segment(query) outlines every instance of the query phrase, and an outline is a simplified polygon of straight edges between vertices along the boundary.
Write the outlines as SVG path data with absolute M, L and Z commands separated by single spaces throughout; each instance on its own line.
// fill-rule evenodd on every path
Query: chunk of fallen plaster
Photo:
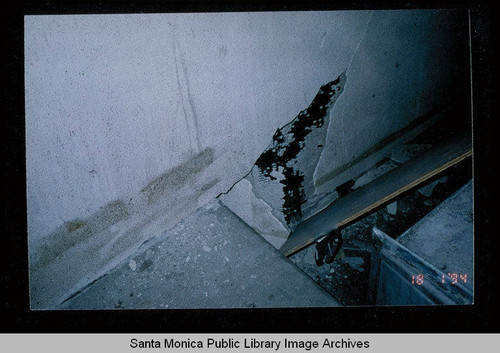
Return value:
M 133 271 L 135 271 L 137 267 L 136 260 L 135 262 L 132 258 L 129 262 L 129 264 L 128 264 L 130 269 Z
M 397 201 L 394 202 L 388 205 L 387 206 L 386 208 L 388 213 L 392 215 L 396 215 L 397 213 Z
M 251 182 L 246 179 L 242 179 L 236 184 L 229 193 L 221 196 L 220 200 L 236 214 L 276 248 L 279 248 L 284 242 L 290 232 L 285 227 L 272 213 L 272 208 L 266 202 L 259 198 L 254 194 Z

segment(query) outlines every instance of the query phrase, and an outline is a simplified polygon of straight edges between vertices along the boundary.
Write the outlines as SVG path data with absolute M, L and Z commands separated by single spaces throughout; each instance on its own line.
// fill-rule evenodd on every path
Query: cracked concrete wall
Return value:
M 345 68 L 370 16 L 367 12 L 278 12 L 274 13 L 251 13 L 25 16 L 26 159 L 31 303 L 34 308 L 52 307 L 100 276 L 138 249 L 144 242 L 167 229 L 199 207 L 228 189 L 246 174 L 269 142 L 276 128 L 289 122 L 313 97 L 326 78 Z
M 270 144 L 277 128 L 285 126 L 310 105 L 321 86 L 346 73 L 345 90 L 331 109 L 331 123 L 322 125 L 328 132 L 319 134 L 325 139 L 321 154 L 309 160 L 315 164 L 314 175 L 309 173 L 304 187 L 308 195 L 317 196 L 329 189 L 332 170 L 358 155 L 363 149 L 415 117 L 436 102 L 445 101 L 438 95 L 452 96 L 448 61 L 453 60 L 454 41 L 444 42 L 457 27 L 456 13 L 437 11 L 388 12 L 349 11 L 345 12 L 305 12 L 48 16 L 25 16 L 26 159 L 31 300 L 34 308 L 52 307 L 115 266 L 146 242 L 218 195 L 231 189 L 233 210 L 262 234 L 287 235 L 289 230 L 282 208 L 282 200 L 269 201 L 267 192 L 253 181 L 234 184 L 251 172 L 254 164 Z M 441 87 L 429 73 L 429 65 L 440 69 Z M 388 116 L 386 106 L 394 106 L 394 93 L 406 109 L 396 106 Z M 411 110 L 418 100 L 421 107 L 415 114 L 397 115 Z M 362 127 L 363 138 L 349 130 L 346 126 Z M 398 59 L 399 69 L 388 58 Z
M 253 227 L 272 244 L 276 247 L 287 237 L 292 227 L 302 219 L 302 205 L 308 196 L 314 192 L 314 173 L 324 146 L 331 109 L 343 92 L 346 77 L 344 73 L 336 79 L 322 86 L 309 107 L 298 114 L 291 122 L 276 130 L 271 143 L 258 159 L 248 175 L 236 184 L 237 190 L 244 189 L 246 184 L 247 197 L 242 199 L 234 188 L 221 195 L 221 199 Z M 264 208 L 253 208 L 256 199 L 267 206 L 268 211 Z M 251 211 L 245 210 L 246 199 L 250 201 Z M 263 220 L 273 216 L 274 222 L 268 223 Z
M 269 146 L 262 154 L 244 180 L 251 181 L 238 186 L 237 190 L 247 187 L 247 196 L 242 200 L 239 193 L 232 189 L 226 194 L 221 195 L 221 200 L 258 231 L 277 248 L 282 245 L 298 222 L 317 213 L 338 197 L 337 188 L 355 183 L 352 179 L 360 176 L 363 172 L 390 155 L 391 151 L 424 131 L 458 105 L 468 101 L 469 74 L 468 23 L 466 11 L 376 11 L 370 12 L 364 23 L 364 29 L 345 56 L 348 62 L 334 73 L 343 77 L 341 86 L 326 115 L 321 117 L 326 123 L 312 127 L 317 119 L 312 117 L 301 133 L 290 134 L 287 125 L 277 130 Z M 270 152 L 293 149 L 300 140 L 298 156 L 294 155 L 286 160 L 269 160 L 262 169 L 262 159 L 268 160 Z M 315 100 L 324 92 L 323 85 L 313 103 L 304 104 L 303 109 L 310 106 L 298 114 L 293 123 L 314 106 Z M 257 202 L 265 203 L 270 212 L 253 206 Z M 287 168 L 294 171 L 288 177 L 282 174 Z M 324 84 L 333 78 L 329 75 L 325 75 Z M 292 136 L 278 142 L 282 135 Z M 269 221 L 270 214 L 274 217 L 274 222 Z M 264 230 L 262 224 L 269 224 Z M 290 216 L 290 207 L 294 213 Z

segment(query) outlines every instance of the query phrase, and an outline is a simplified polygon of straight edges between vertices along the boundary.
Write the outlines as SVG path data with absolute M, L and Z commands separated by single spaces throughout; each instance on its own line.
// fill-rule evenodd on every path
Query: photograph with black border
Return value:
M 5 217 L 2 276 L 2 333 L 498 333 L 495 323 L 495 256 L 491 178 L 493 165 L 491 104 L 493 79 L 492 6 L 482 1 L 291 1 L 118 1 L 102 2 L 30 1 L 7 5 L 5 41 L 7 61 L 4 209 Z

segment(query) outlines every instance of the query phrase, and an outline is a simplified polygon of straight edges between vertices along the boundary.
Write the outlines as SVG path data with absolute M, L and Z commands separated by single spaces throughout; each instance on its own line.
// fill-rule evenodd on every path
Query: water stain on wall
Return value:
M 103 261 L 107 262 L 119 256 L 124 250 L 133 246 L 137 243 L 138 234 L 140 234 L 149 227 L 154 228 L 162 228 L 167 231 L 167 225 L 169 220 L 179 221 L 184 216 L 195 210 L 198 206 L 198 200 L 201 196 L 218 183 L 221 179 L 215 178 L 203 184 L 195 189 L 190 193 L 184 193 L 178 197 L 178 195 L 172 195 L 166 196 L 162 203 L 156 207 L 144 213 L 143 217 L 138 222 L 128 229 L 117 239 L 112 242 L 106 252 Z
M 130 216 L 129 207 L 123 200 L 115 200 L 100 208 L 101 209 L 85 220 L 77 219 L 64 223 L 45 238 L 42 244 L 36 251 L 37 259 L 29 263 L 33 270 L 46 265 L 52 262 L 69 248 L 85 241 L 95 235 L 109 228 L 114 224 L 120 221 L 125 220 Z
M 47 236 L 41 243 L 30 250 L 30 271 L 35 271 L 53 262 L 70 248 L 80 245 L 98 235 L 106 234 L 113 235 L 113 226 L 122 221 L 130 221 L 131 229 L 122 233 L 120 239 L 108 239 L 112 244 L 107 254 L 108 259 L 114 256 L 119 256 L 121 251 L 128 246 L 133 246 L 136 236 L 142 227 L 146 227 L 151 222 L 160 217 L 160 212 L 168 213 L 173 213 L 173 209 L 180 209 L 175 214 L 180 213 L 188 207 L 196 207 L 198 198 L 212 187 L 219 182 L 219 178 L 200 185 L 194 183 L 197 175 L 214 162 L 214 151 L 208 148 L 161 175 L 142 188 L 139 195 L 133 195 L 125 200 L 135 200 L 126 202 L 122 199 L 115 200 L 107 204 L 86 219 L 76 219 L 63 223 L 52 233 Z M 165 210 L 165 206 L 158 206 L 167 200 L 178 199 L 181 195 L 177 195 L 179 189 L 187 185 L 193 185 L 194 191 L 186 194 L 186 200 L 175 205 L 170 204 L 168 212 Z M 100 249 L 91 246 L 89 254 Z
M 171 190 L 175 188 L 178 188 L 194 178 L 198 174 L 211 164 L 214 162 L 214 152 L 212 148 L 207 148 L 202 151 L 178 166 L 177 166 L 156 178 L 140 190 L 142 194 L 146 195 L 149 205 L 157 201 L 159 197 L 164 194 L 166 190 Z

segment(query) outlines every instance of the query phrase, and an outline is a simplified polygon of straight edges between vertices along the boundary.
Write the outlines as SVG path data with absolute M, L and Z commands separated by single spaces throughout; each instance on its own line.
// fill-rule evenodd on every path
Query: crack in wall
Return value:
M 320 155 L 315 151 L 323 151 L 324 141 L 318 141 L 318 137 L 324 140 L 327 132 L 322 127 L 328 122 L 330 110 L 337 99 L 343 91 L 346 77 L 344 72 L 336 79 L 322 86 L 309 107 L 299 113 L 296 118 L 284 127 L 276 131 L 271 144 L 256 161 L 255 166 L 259 169 L 260 173 L 272 181 L 277 179 L 272 175 L 273 170 L 277 172 L 281 169 L 285 179 L 279 181 L 283 186 L 283 203 L 282 210 L 287 225 L 292 226 L 299 221 L 302 216 L 301 206 L 304 202 L 307 195 L 304 188 L 305 176 L 310 172 L 306 169 L 311 164 L 316 165 Z M 315 130 L 321 133 L 314 139 L 309 139 L 306 144 L 306 137 Z M 317 144 L 315 148 L 311 148 L 313 144 Z
M 198 115 L 197 115 L 195 106 L 191 91 L 188 72 L 187 67 L 184 60 L 184 56 L 182 52 L 179 48 L 179 44 L 176 38 L 177 43 L 177 47 L 179 52 L 179 56 L 186 85 L 187 100 L 191 109 L 192 115 L 193 120 L 195 129 L 198 152 L 202 151 L 201 138 L 201 131 L 199 128 L 198 119 Z
M 361 44 L 365 38 L 368 31 L 369 25 L 371 21 L 374 11 L 373 9 L 368 19 L 362 36 L 361 37 L 360 41 L 359 41 L 355 51 L 354 52 L 347 67 L 346 72 L 349 71 L 350 68 L 357 53 L 358 53 L 361 46 Z
M 198 122 L 198 118 L 195 107 L 194 101 L 192 97 L 187 68 L 175 31 L 176 31 L 174 26 L 172 30 L 173 34 L 173 41 L 172 41 L 175 69 L 178 88 L 181 99 L 181 103 L 183 111 L 188 132 L 191 150 L 193 150 L 193 138 L 196 142 L 196 152 L 202 152 L 201 135 Z M 182 71 L 182 78 L 180 72 L 180 71 Z M 181 70 L 178 70 L 180 66 Z
M 216 197 L 217 198 L 219 198 L 224 195 L 228 195 L 235 186 L 244 179 L 248 177 L 250 174 L 252 170 L 251 168 L 244 176 L 239 179 L 234 183 L 233 183 L 227 191 L 219 193 Z
M 326 139 L 327 132 L 324 125 L 329 123 L 331 108 L 343 91 L 346 79 L 345 71 L 338 78 L 323 85 L 321 87 L 309 106 L 298 114 L 294 119 L 282 127 L 277 129 L 273 136 L 270 144 L 259 157 L 250 171 L 235 183 L 227 191 L 216 196 L 228 195 L 241 180 L 248 179 L 251 183 L 255 198 L 263 201 L 272 207 L 272 213 L 278 212 L 278 219 L 286 229 L 291 229 L 299 222 L 302 216 L 302 205 L 314 189 L 313 174 L 319 161 Z
M 344 72 L 345 76 L 350 69 L 354 60 L 355 57 L 358 53 L 360 49 L 361 45 L 361 44 L 365 38 L 369 28 L 374 11 L 372 10 L 368 19 L 366 23 L 365 28 L 357 45 L 355 50 L 352 55 L 348 65 Z M 321 152 L 321 153 L 313 173 L 313 177 L 314 195 L 316 195 L 317 187 L 317 172 L 323 158 L 324 150 L 324 148 Z M 331 121 L 330 121 L 327 128 L 326 136 L 328 136 L 330 131 Z

